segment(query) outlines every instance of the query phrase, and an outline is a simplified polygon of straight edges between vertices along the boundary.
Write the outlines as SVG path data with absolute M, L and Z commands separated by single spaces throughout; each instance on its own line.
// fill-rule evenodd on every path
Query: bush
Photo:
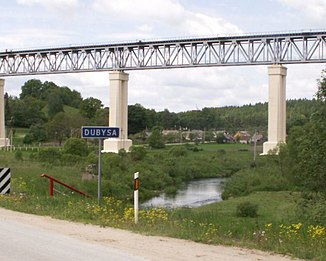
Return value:
M 32 144 L 32 143 L 34 140 L 33 136 L 30 134 L 26 134 L 23 139 L 23 143 L 26 144 Z
M 241 202 L 241 203 L 237 205 L 236 214 L 239 217 L 257 217 L 258 215 L 258 205 L 256 204 L 254 204 L 248 201 L 244 202 Z
M 179 157 L 186 156 L 187 154 L 187 149 L 183 146 L 174 146 L 169 150 L 169 154 L 175 157 Z
M 326 193 L 324 193 L 306 192 L 302 194 L 302 198 L 298 203 L 296 209 L 296 213 L 300 220 L 303 220 L 310 224 L 317 225 L 321 225 L 326 226 L 326 203 L 325 205 L 326 197 Z
M 59 164 L 60 163 L 62 154 L 61 153 L 58 149 L 52 148 L 47 148 L 49 149 L 40 150 L 37 155 L 38 160 L 43 163 L 49 163 L 53 164 L 55 163 Z
M 280 172 L 279 168 L 276 166 L 271 165 L 271 166 L 264 165 L 263 167 L 258 167 L 247 169 L 240 170 L 229 179 L 222 194 L 222 199 L 227 199 L 231 197 L 235 197 L 244 196 L 249 194 L 255 191 L 280 191 L 287 190 L 292 188 L 292 186 L 289 182 Z
M 21 151 L 19 150 L 20 151 L 16 151 L 15 154 L 15 159 L 19 161 L 23 160 L 23 155 Z
M 141 146 L 138 147 L 132 146 L 130 150 L 130 156 L 133 161 L 139 161 L 145 158 L 146 154 L 147 153 L 145 148 Z
M 164 148 L 165 146 L 165 144 L 163 136 L 160 129 L 157 126 L 153 131 L 151 135 L 148 139 L 148 145 L 152 148 L 157 149 Z
M 64 145 L 64 153 L 69 154 L 83 156 L 87 156 L 88 154 L 88 146 L 86 140 L 78 138 L 69 138 Z
M 84 158 L 78 155 L 67 154 L 63 154 L 61 158 L 61 163 L 65 165 L 70 165 L 80 163 L 84 161 Z

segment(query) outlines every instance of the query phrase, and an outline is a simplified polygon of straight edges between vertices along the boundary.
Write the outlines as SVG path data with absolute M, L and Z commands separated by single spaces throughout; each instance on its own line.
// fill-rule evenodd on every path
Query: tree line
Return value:
M 108 125 L 109 115 L 109 108 L 103 106 L 100 100 L 92 97 L 83 99 L 80 93 L 65 86 L 59 86 L 52 82 L 30 79 L 23 84 L 19 97 L 5 95 L 5 104 L 6 126 L 12 130 L 16 128 L 28 128 L 29 132 L 24 141 L 25 143 L 55 141 L 60 143 L 70 136 L 79 136 L 81 125 Z M 161 129 L 182 130 L 224 130 L 234 134 L 237 130 L 257 131 L 266 135 L 268 120 L 268 103 L 258 103 L 253 105 L 216 107 L 206 107 L 201 110 L 194 110 L 176 113 L 167 109 L 157 112 L 153 109 L 147 109 L 140 104 L 128 105 L 128 127 L 129 135 L 136 135 L 159 126 Z M 317 99 L 287 100 L 287 128 L 289 129 L 293 126 L 301 126 L 307 123 L 311 114 L 318 105 Z

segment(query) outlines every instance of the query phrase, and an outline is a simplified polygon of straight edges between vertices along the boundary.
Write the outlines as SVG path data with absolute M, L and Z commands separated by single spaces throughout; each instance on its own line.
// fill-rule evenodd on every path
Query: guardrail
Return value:
M 54 184 L 55 182 L 67 188 L 84 196 L 88 198 L 93 198 L 93 197 L 73 187 L 68 185 L 61 181 L 46 174 L 41 174 L 41 177 L 45 177 L 49 179 L 49 186 L 50 196 L 53 197 L 54 195 Z

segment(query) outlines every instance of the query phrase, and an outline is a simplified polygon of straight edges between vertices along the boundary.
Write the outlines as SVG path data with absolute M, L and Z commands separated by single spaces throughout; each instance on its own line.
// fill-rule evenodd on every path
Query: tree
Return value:
M 148 143 L 151 148 L 160 149 L 165 147 L 164 139 L 162 133 L 162 131 L 160 127 L 154 127 L 151 135 L 148 139 Z
M 48 95 L 47 101 L 48 103 L 48 114 L 49 118 L 53 118 L 57 113 L 62 112 L 64 111 L 63 102 L 61 97 L 58 91 L 52 90 Z
M 5 109 L 5 125 L 7 125 L 8 127 L 9 123 L 9 122 L 11 118 L 11 113 L 9 101 L 9 97 L 7 91 L 4 95 Z
M 180 121 L 178 115 L 175 113 L 171 112 L 170 113 L 168 109 L 163 109 L 165 110 L 158 113 L 158 114 L 160 121 L 160 126 L 161 126 L 165 129 L 172 129 L 180 126 Z
M 95 120 L 95 122 L 94 123 L 99 126 L 108 126 L 109 124 L 109 108 L 105 107 L 105 108 L 100 109 L 96 111 Z
M 129 105 L 128 108 L 128 134 L 134 134 L 139 133 L 145 129 L 147 125 L 146 124 L 146 110 L 143 106 L 139 104 L 134 104 L 136 105 Z
M 323 70 L 322 73 L 322 77 L 319 81 L 318 79 L 318 90 L 316 95 L 319 100 L 325 102 L 326 102 L 326 70 Z
M 325 141 L 326 133 L 326 91 L 325 93 L 326 86 L 325 75 L 322 80 L 319 80 L 317 96 L 320 103 L 317 111 L 311 115 L 309 122 L 302 126 L 298 126 L 292 129 L 289 135 L 287 144 L 288 145 L 281 149 L 280 157 L 285 168 L 283 169 L 285 174 L 289 173 L 290 177 L 295 183 L 304 187 L 305 188 L 315 192 L 326 192 L 326 139 Z
M 47 134 L 45 126 L 40 124 L 35 124 L 30 127 L 28 139 L 26 138 L 29 142 L 32 141 L 43 142 L 47 140 Z
M 43 90 L 43 85 L 41 81 L 36 79 L 31 79 L 24 83 L 25 84 L 21 87 L 21 91 L 20 98 L 22 99 L 29 96 L 38 99 L 42 99 Z
M 98 99 L 91 97 L 86 99 L 85 99 L 81 102 L 80 109 L 81 114 L 86 117 L 90 119 L 95 117 L 97 111 L 101 109 L 103 106 L 102 102 Z
M 34 124 L 43 124 L 46 120 L 46 116 L 42 110 L 44 106 L 44 102 L 35 98 L 31 96 L 28 96 L 23 99 L 13 98 L 9 97 L 10 110 L 10 114 L 8 115 L 9 119 L 13 119 L 15 127 L 23 127 L 28 128 Z
M 46 128 L 47 128 L 48 136 L 59 142 L 59 145 L 61 145 L 64 139 L 69 137 L 71 134 L 71 127 L 70 122 L 71 124 L 71 118 L 67 116 L 64 112 L 60 112 L 55 115 L 51 121 L 47 123 Z

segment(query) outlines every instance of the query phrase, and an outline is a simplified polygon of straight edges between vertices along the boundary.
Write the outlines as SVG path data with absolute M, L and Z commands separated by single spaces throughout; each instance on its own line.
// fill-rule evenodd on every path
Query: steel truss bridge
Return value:
M 77 72 L 138 70 L 151 69 L 183 68 L 194 67 L 225 66 L 260 65 L 283 64 L 314 63 L 326 63 L 326 31 L 316 31 L 312 30 L 298 32 L 253 34 L 234 36 L 224 36 L 147 41 L 140 41 L 92 45 L 85 45 L 64 47 L 23 50 L 13 50 L 0 52 L 0 77 L 5 76 L 67 73 Z

